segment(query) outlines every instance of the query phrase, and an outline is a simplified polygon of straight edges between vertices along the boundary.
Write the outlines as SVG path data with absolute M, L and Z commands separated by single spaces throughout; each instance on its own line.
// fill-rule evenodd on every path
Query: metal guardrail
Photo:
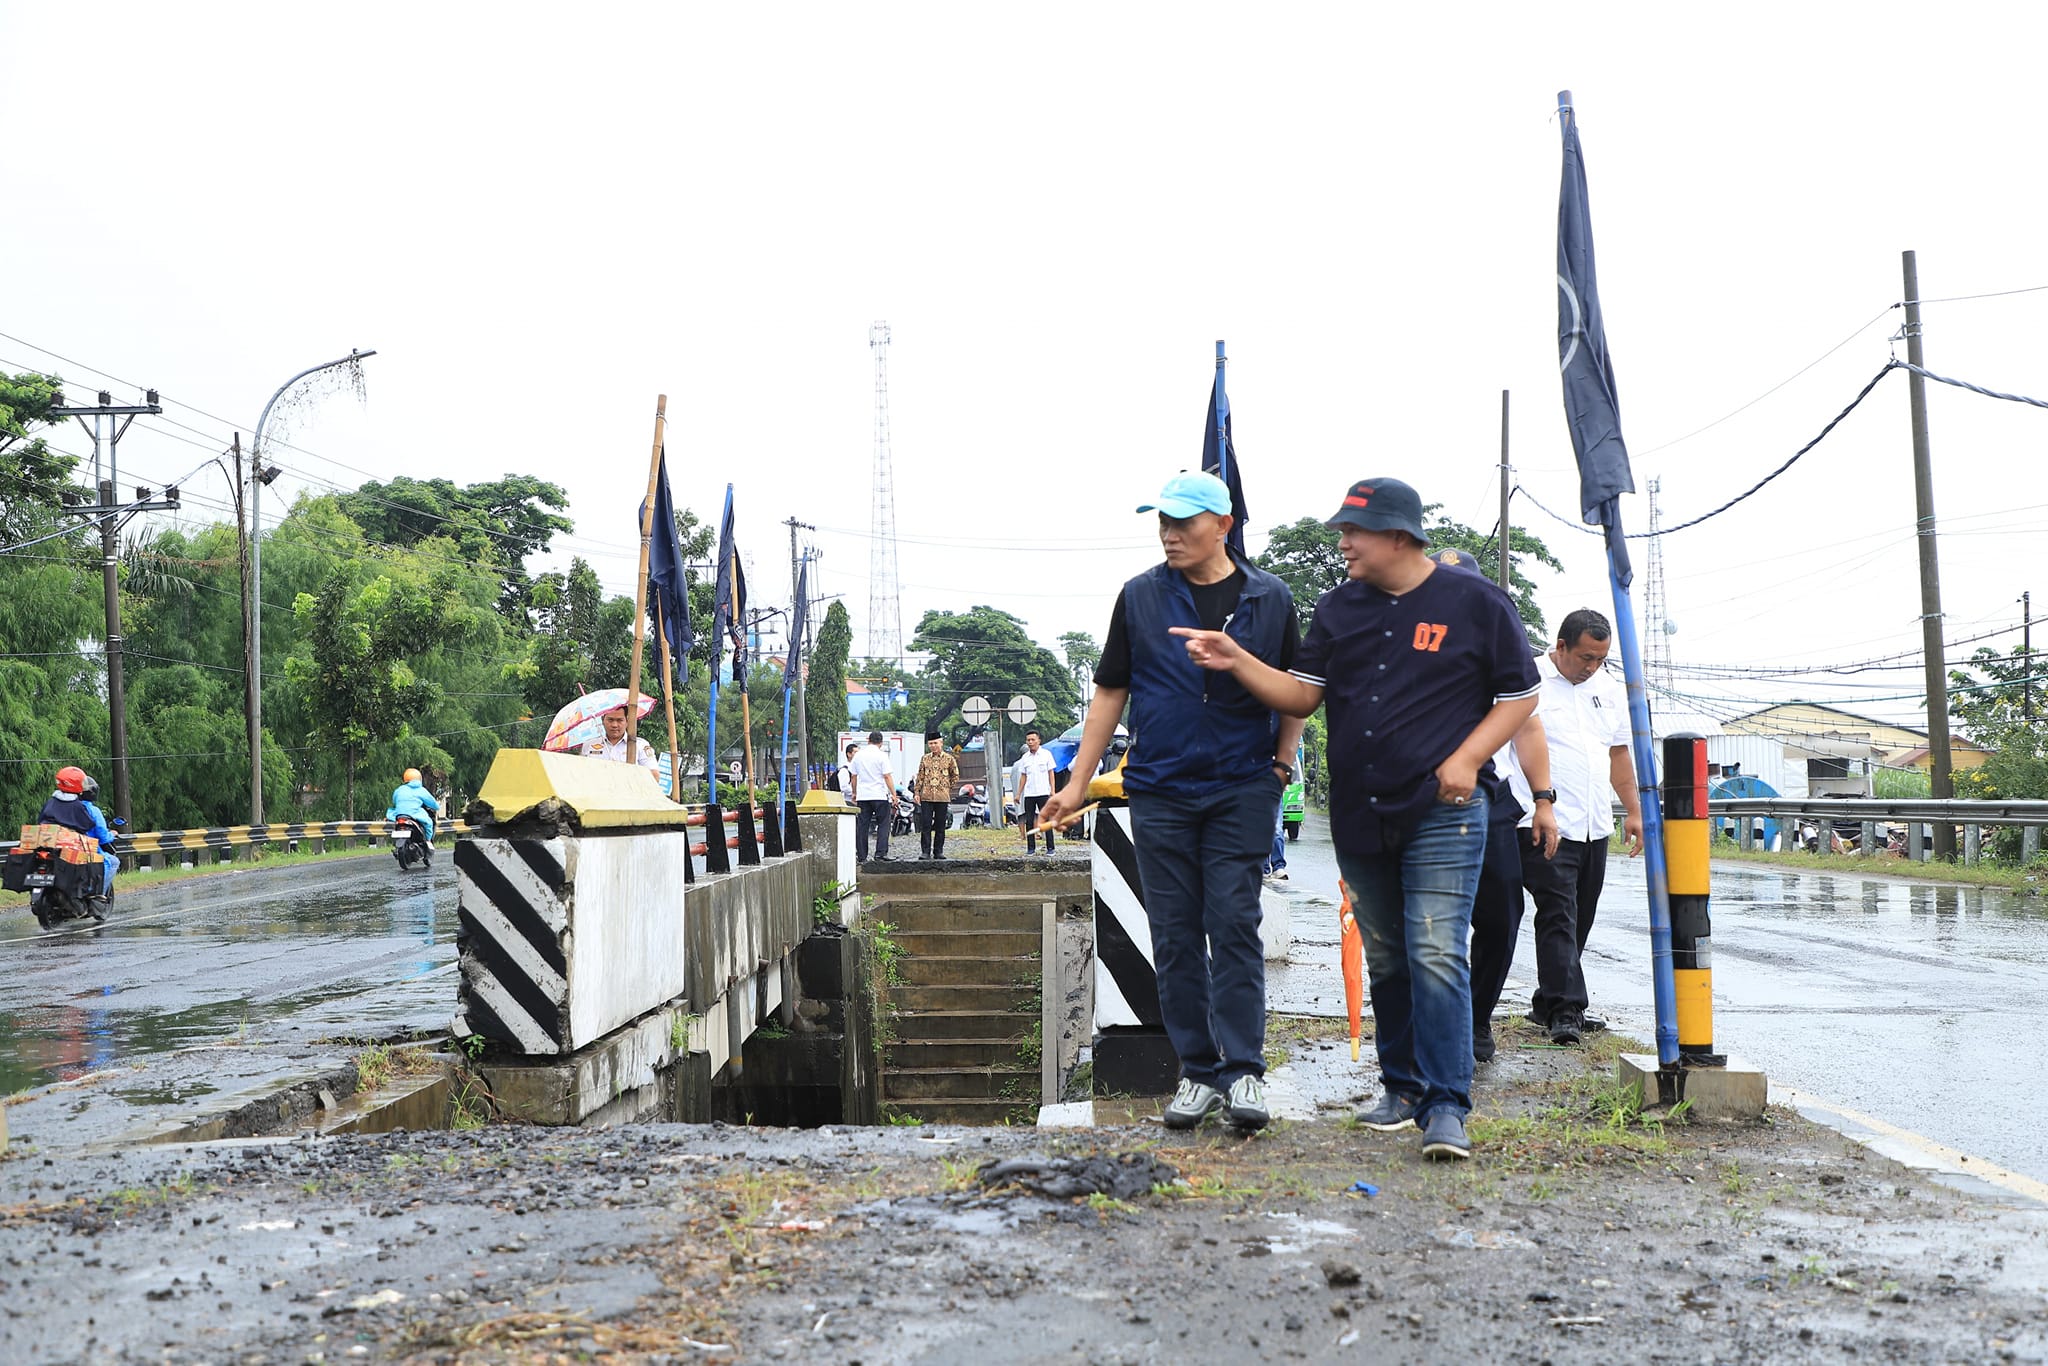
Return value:
M 383 820 L 292 823 L 158 831 L 119 836 L 116 852 L 124 858 L 144 858 L 188 851 L 217 850 L 261 844 L 349 838 L 375 839 L 388 837 L 392 823 Z M 437 824 L 436 838 L 466 834 L 471 830 L 467 823 L 459 820 Z M 18 841 L 0 842 L 0 854 L 18 848 Z
M 1761 816 L 1769 819 L 1848 820 L 1867 822 L 1913 822 L 1961 825 L 2048 826 L 2048 800 L 1806 798 L 1744 798 L 1709 801 L 1709 816 Z

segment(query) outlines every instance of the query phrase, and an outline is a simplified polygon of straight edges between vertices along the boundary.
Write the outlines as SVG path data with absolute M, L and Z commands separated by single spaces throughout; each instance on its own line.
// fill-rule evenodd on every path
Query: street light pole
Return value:
M 262 787 L 261 720 L 261 575 L 260 492 L 279 472 L 274 465 L 266 470 L 262 462 L 264 435 L 270 415 L 280 399 L 298 383 L 324 371 L 356 365 L 377 352 L 353 350 L 348 356 L 307 368 L 290 378 L 273 393 L 260 415 L 250 447 L 250 628 L 247 633 L 248 717 L 248 743 L 250 758 L 250 805 L 252 826 L 265 824 Z

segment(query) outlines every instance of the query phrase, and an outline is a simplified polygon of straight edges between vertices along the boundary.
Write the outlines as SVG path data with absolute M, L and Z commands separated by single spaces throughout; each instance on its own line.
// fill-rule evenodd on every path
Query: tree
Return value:
M 1980 647 L 1966 666 L 1950 671 L 1950 711 L 1967 739 L 1993 752 L 1983 765 L 1954 774 L 1957 797 L 2016 800 L 2048 798 L 2048 693 L 2032 651 L 2017 647 L 2005 656 L 1988 647 Z
M 828 607 L 811 654 L 808 679 L 805 685 L 806 716 L 808 727 L 808 753 L 817 762 L 837 764 L 836 737 L 848 724 L 846 684 L 847 667 L 852 639 L 849 616 L 843 602 L 835 600 Z
M 963 613 L 927 611 L 919 624 L 910 648 L 933 657 L 916 684 L 942 730 L 964 724 L 958 709 L 969 696 L 985 696 L 994 707 L 1002 708 L 1016 695 L 1030 695 L 1038 710 L 1033 726 L 1045 735 L 1056 735 L 1074 724 L 1079 704 L 1075 677 L 1057 656 L 1028 637 L 1022 620 L 1009 613 L 982 605 Z
M 1071 631 L 1061 635 L 1058 642 L 1062 650 L 1068 669 L 1073 675 L 1078 689 L 1085 691 L 1101 658 L 1102 650 L 1090 633 L 1083 631 Z
M 546 550 L 555 534 L 572 532 L 574 522 L 555 511 L 567 506 L 567 496 L 559 486 L 530 475 L 508 474 L 504 479 L 458 487 L 446 479 L 418 480 L 402 475 L 386 483 L 370 480 L 354 492 L 338 495 L 339 509 L 359 526 L 369 540 L 402 549 L 432 537 L 453 542 L 453 553 L 468 563 L 498 567 L 502 584 L 501 606 L 523 626 L 529 584 L 525 567 L 527 557 Z
M 360 584 L 357 574 L 346 568 L 335 571 L 317 594 L 300 593 L 293 609 L 302 637 L 286 664 L 288 679 L 305 693 L 312 722 L 308 738 L 340 757 L 347 792 L 345 814 L 354 820 L 357 760 L 371 743 L 398 737 L 412 718 L 438 701 L 438 689 L 419 680 L 405 658 L 431 645 L 438 625 L 431 595 L 382 575 Z
M 61 380 L 54 376 L 28 372 L 10 375 L 0 370 L 0 544 L 9 544 L 55 527 L 61 493 L 70 488 L 75 459 L 52 450 L 41 436 L 32 435 L 32 429 L 50 423 L 49 409 L 61 399 Z
M 1305 632 L 1316 602 L 1324 592 L 1341 584 L 1347 577 L 1336 530 L 1309 516 L 1273 529 L 1266 548 L 1254 562 L 1288 583 Z M 1510 591 L 1534 649 L 1541 650 L 1550 644 L 1540 609 L 1535 602 L 1535 583 L 1523 573 L 1522 564 L 1531 560 L 1557 572 L 1563 567 L 1542 540 L 1519 528 L 1509 529 Z M 1425 505 L 1425 524 L 1432 551 L 1453 548 L 1468 551 L 1490 565 L 1497 550 L 1493 536 L 1436 514 L 1441 504 Z

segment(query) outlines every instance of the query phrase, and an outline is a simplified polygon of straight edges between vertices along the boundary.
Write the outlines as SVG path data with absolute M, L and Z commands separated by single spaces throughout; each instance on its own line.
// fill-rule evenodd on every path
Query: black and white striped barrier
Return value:
M 1092 1076 L 1096 1094 L 1155 1095 L 1172 1092 L 1179 1073 L 1178 1059 L 1162 1028 L 1153 948 L 1132 834 L 1130 807 L 1119 800 L 1105 800 L 1095 819 L 1092 849 L 1092 874 L 1096 967 Z
M 512 1045 L 528 1056 L 573 1053 L 663 1002 L 685 996 L 690 987 L 682 925 L 690 832 L 678 827 L 537 839 L 473 835 L 458 843 L 460 1003 L 455 1025 L 458 1036 L 474 1032 Z

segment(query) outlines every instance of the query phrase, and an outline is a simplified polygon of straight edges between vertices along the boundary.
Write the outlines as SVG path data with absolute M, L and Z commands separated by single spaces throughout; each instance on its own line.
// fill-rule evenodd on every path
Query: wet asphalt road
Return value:
M 1772 1082 L 1863 1113 L 2038 1179 L 2048 1180 L 2048 1098 L 2036 1084 L 2038 1042 L 2048 1011 L 2048 898 L 1977 888 L 1944 887 L 1883 877 L 1817 876 L 1716 861 L 1711 872 L 1716 1047 L 1764 1070 Z M 1334 855 L 1323 820 L 1312 815 L 1301 840 L 1289 848 L 1288 898 L 1293 910 L 1294 962 L 1272 974 L 1271 1008 L 1340 1015 L 1344 1007 L 1336 956 Z M 1595 1011 L 1645 1042 L 1654 1038 L 1646 884 L 1641 860 L 1615 856 L 1584 961 Z M 1531 913 L 1526 915 L 1502 1011 L 1524 1009 L 1535 977 Z
M 385 854 L 280 869 L 233 871 L 119 894 L 105 926 L 41 932 L 25 909 L 0 912 L 0 1096 L 109 1072 L 119 1074 L 90 1092 L 96 1101 L 125 1101 L 137 1120 L 155 1103 L 193 1101 L 262 1075 L 265 1053 L 286 1057 L 325 1036 L 372 1035 L 406 1026 L 445 1024 L 452 1009 L 456 891 L 452 859 L 438 858 L 431 873 L 401 872 Z M 122 1119 L 117 1113 L 91 1126 L 98 1136 Z M 16 1132 L 29 1127 L 35 1111 L 23 1106 Z

